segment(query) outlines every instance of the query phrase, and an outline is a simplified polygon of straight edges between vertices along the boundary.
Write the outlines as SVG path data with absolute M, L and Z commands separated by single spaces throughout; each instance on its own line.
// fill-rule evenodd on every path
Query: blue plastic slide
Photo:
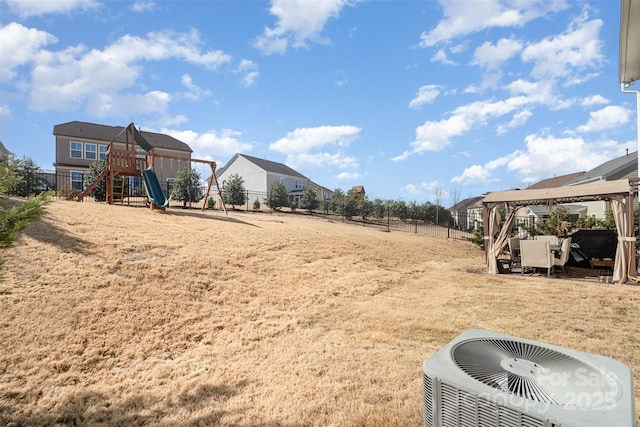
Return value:
M 169 204 L 169 200 L 166 198 L 156 174 L 154 169 L 151 167 L 147 169 L 143 169 L 140 171 L 143 179 L 143 183 L 149 199 L 151 203 L 155 206 L 161 208 L 166 208 Z

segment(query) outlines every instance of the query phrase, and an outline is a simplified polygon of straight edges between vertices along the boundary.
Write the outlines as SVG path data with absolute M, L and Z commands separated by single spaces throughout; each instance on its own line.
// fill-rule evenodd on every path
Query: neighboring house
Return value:
M 638 152 L 629 153 L 627 149 L 627 154 L 606 162 L 580 175 L 564 184 L 563 186 L 568 186 L 579 185 L 599 181 L 609 181 L 634 178 L 638 178 Z M 583 216 L 600 219 L 605 219 L 607 211 L 611 209 L 610 205 L 608 201 L 594 201 L 590 202 L 583 202 L 580 204 L 586 207 L 586 212 Z M 634 203 L 637 210 L 637 199 L 636 199 Z
M 580 172 L 554 177 L 540 181 L 526 188 L 528 190 L 536 190 L 578 185 L 599 181 L 609 181 L 621 179 L 636 178 L 638 174 L 637 152 L 627 153 L 625 155 L 606 162 L 586 172 Z M 606 214 L 610 207 L 607 201 L 591 201 L 567 204 L 558 204 L 564 207 L 575 220 L 586 217 L 598 219 L 606 219 Z M 521 207 L 516 213 L 516 217 L 519 221 L 531 225 L 536 222 L 543 222 L 548 220 L 555 207 L 547 205 L 535 205 Z
M 553 210 L 547 205 L 532 205 L 519 208 L 516 212 L 517 221 L 532 225 L 536 222 L 545 222 L 550 216 Z M 526 190 L 535 190 L 557 188 L 561 187 L 583 175 L 586 172 L 577 172 L 559 176 L 557 176 L 539 181 L 527 187 Z M 573 206 L 569 207 L 568 205 L 564 207 L 569 210 L 571 214 L 578 214 L 580 217 L 586 215 L 586 208 L 582 206 Z
M 316 195 L 316 200 L 320 203 L 330 200 L 332 196 L 333 192 L 333 191 L 325 187 L 321 186 L 317 184 L 312 181 L 309 181 L 309 187 L 313 189 L 315 191 Z
M 566 174 L 568 175 L 555 176 L 552 178 L 545 179 L 538 182 L 527 187 L 526 190 L 535 189 L 540 189 L 555 188 L 560 187 L 566 185 L 571 182 L 575 181 L 575 179 L 586 173 L 584 172 L 575 172 L 577 173 Z
M 96 161 L 105 159 L 108 146 L 113 141 L 115 149 L 125 149 L 125 138 L 124 127 L 103 125 L 76 121 L 54 125 L 53 133 L 56 141 L 56 159 L 54 165 L 57 178 L 57 188 L 71 187 L 78 191 L 83 190 L 83 175 L 88 169 L 90 164 Z M 187 144 L 168 135 L 144 131 L 140 131 L 144 138 L 152 147 L 155 154 L 175 157 L 175 159 L 159 158 L 155 160 L 154 165 L 159 181 L 165 184 L 164 190 L 168 191 L 179 170 L 190 166 L 190 162 L 192 150 Z M 142 186 L 140 177 L 129 177 L 129 188 L 131 192 Z M 146 154 L 144 149 L 138 147 L 142 157 Z
M 609 181 L 621 179 L 638 178 L 638 152 L 628 153 L 625 155 L 606 162 L 590 170 L 579 175 L 573 179 L 566 182 L 562 186 L 578 185 L 596 181 Z
M 451 214 L 456 227 L 461 230 L 470 230 L 475 229 L 477 224 L 482 224 L 481 214 L 482 210 L 481 202 L 484 197 L 481 196 L 467 198 L 461 201 L 449 208 Z
M 353 197 L 357 199 L 362 198 L 364 198 L 366 194 L 365 188 L 362 186 L 353 186 L 350 192 Z
M 219 184 L 224 188 L 225 183 L 232 175 L 236 174 L 244 180 L 244 186 L 253 201 L 254 197 L 263 203 L 271 186 L 275 182 L 281 182 L 285 187 L 289 196 L 289 203 L 295 202 L 299 205 L 304 190 L 308 185 L 316 191 L 318 202 L 328 199 L 330 191 L 312 182 L 308 178 L 284 164 L 243 154 L 236 153 L 225 166 L 218 170 L 216 174 Z

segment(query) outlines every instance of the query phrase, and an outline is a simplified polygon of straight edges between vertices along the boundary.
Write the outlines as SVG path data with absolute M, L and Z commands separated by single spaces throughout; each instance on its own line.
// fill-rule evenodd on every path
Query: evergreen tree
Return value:
M 175 179 L 173 187 L 171 191 L 171 199 L 183 202 L 183 207 L 186 207 L 188 202 L 197 202 L 204 197 L 204 188 L 202 184 L 200 175 L 196 170 L 186 167 L 179 171 Z
M 224 183 L 223 190 L 223 195 L 225 203 L 232 205 L 232 208 L 235 209 L 235 204 L 241 206 L 245 204 L 246 200 L 246 190 L 244 186 L 244 180 L 237 173 L 230 176 L 228 180 Z
M 38 220 L 43 214 L 45 205 L 49 200 L 49 193 L 45 192 L 36 197 L 30 198 L 21 204 L 15 206 L 7 210 L 2 201 L 8 194 L 21 180 L 17 173 L 19 162 L 10 157 L 5 155 L 0 158 L 0 248 L 6 248 L 10 246 L 13 240 L 14 234 L 23 229 L 31 222 Z M 0 266 L 3 264 L 0 258 Z
M 106 168 L 106 160 L 100 160 L 90 164 L 88 171 L 84 175 L 84 187 L 86 188 L 94 182 L 97 178 Z M 94 189 L 88 194 L 93 197 L 95 201 L 103 202 L 106 201 L 106 179 L 104 179 L 94 187 Z M 121 179 L 121 177 L 117 177 Z
M 306 187 L 303 192 L 300 202 L 300 208 L 308 211 L 309 213 L 317 208 L 319 204 L 316 198 L 316 192 L 310 187 Z
M 330 209 L 335 213 L 342 215 L 344 212 L 344 207 L 346 203 L 346 196 L 342 189 L 336 188 L 333 192 L 330 203 Z
M 270 186 L 266 201 L 266 205 L 273 210 L 279 210 L 280 208 L 288 205 L 288 194 L 285 186 L 281 182 L 277 181 Z

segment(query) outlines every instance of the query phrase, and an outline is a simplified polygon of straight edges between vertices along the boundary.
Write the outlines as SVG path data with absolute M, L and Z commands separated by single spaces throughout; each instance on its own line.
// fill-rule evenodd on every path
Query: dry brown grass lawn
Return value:
M 635 373 L 636 410 L 640 411 L 640 287 L 511 275 L 484 275 L 483 253 L 469 242 L 424 237 L 408 233 L 390 233 L 314 218 L 277 214 L 230 213 L 171 210 L 165 214 L 137 208 L 57 201 L 48 206 L 44 221 L 30 225 L 5 255 L 4 279 L 0 286 L 0 425 L 184 426 L 217 425 L 250 426 L 416 426 L 422 424 L 422 362 L 466 328 L 482 328 L 612 357 L 630 366 Z

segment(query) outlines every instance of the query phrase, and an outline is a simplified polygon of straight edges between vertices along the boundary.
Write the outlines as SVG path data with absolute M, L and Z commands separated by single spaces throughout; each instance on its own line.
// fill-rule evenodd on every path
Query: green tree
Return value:
M 196 170 L 186 167 L 179 171 L 175 179 L 171 194 L 171 198 L 183 202 L 183 207 L 186 207 L 188 202 L 197 202 L 204 197 L 204 188 L 202 184 L 200 175 Z
M 354 216 L 361 214 L 361 208 L 363 205 L 364 199 L 364 195 L 353 191 L 353 188 L 347 192 L 345 203 L 343 215 L 347 218 L 351 219 Z
M 382 199 L 378 198 L 377 198 L 373 200 L 372 205 L 372 216 L 376 218 L 377 219 L 383 219 L 384 217 L 386 208 L 385 203 Z
M 370 201 L 366 195 L 361 199 L 360 205 L 359 203 L 358 209 L 363 220 L 371 216 L 373 212 L 373 202 Z
M 84 188 L 86 188 L 94 182 L 98 177 L 106 168 L 106 160 L 100 160 L 90 164 L 88 171 L 84 175 Z M 95 201 L 104 202 L 106 199 L 106 179 L 104 179 L 96 185 L 96 187 L 88 194 L 93 197 Z M 116 177 L 121 179 L 123 177 Z
M 309 213 L 314 210 L 318 208 L 319 204 L 316 198 L 316 192 L 310 187 L 306 187 L 303 192 L 300 202 L 300 208 L 308 211 Z
M 17 173 L 19 162 L 11 157 L 4 156 L 0 158 L 0 248 L 6 248 L 10 246 L 16 233 L 23 229 L 31 222 L 38 220 L 43 214 L 45 205 L 49 200 L 49 192 L 42 193 L 36 197 L 31 197 L 22 203 L 7 209 L 5 200 L 8 194 L 21 180 Z M 3 262 L 0 258 L 0 267 Z
M 344 207 L 346 203 L 346 196 L 342 189 L 336 188 L 333 192 L 330 203 L 330 208 L 334 213 L 342 215 L 344 214 Z
M 278 181 L 276 181 L 270 186 L 266 201 L 266 205 L 273 210 L 279 210 L 280 208 L 288 205 L 288 194 L 285 185 Z
M 232 205 L 232 209 L 235 209 L 235 205 L 241 206 L 245 204 L 246 200 L 246 190 L 244 186 L 244 182 L 243 178 L 236 173 L 229 177 L 224 184 L 223 189 L 223 195 L 225 203 Z
M 14 173 L 17 179 L 17 181 L 9 192 L 9 194 L 21 197 L 26 197 L 30 195 L 34 195 L 42 192 L 43 185 L 39 176 L 40 168 L 32 159 L 25 157 L 21 159 L 10 158 L 10 160 L 14 166 Z

